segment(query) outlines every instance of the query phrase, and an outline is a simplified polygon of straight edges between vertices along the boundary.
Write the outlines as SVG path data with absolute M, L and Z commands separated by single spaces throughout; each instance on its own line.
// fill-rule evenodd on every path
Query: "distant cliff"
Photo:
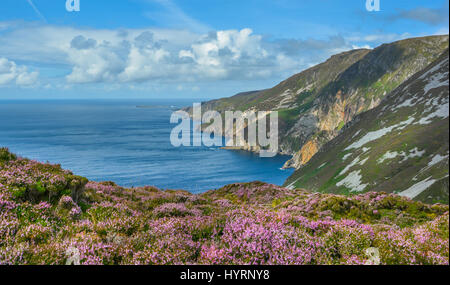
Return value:
M 343 127 L 359 114 L 378 106 L 384 97 L 417 72 L 424 68 L 440 56 L 448 47 L 448 36 L 431 36 L 420 38 L 414 38 L 383 45 L 373 50 L 362 49 L 346 52 L 333 56 L 325 62 L 295 75 L 272 88 L 266 90 L 242 93 L 232 97 L 210 101 L 202 104 L 203 111 L 214 110 L 221 112 L 228 110 L 250 111 L 248 110 L 278 111 L 280 119 L 280 153 L 293 155 L 293 159 L 287 162 L 285 167 L 299 168 L 306 164 L 324 145 L 339 134 Z M 258 150 L 255 148 L 243 147 L 248 150 Z

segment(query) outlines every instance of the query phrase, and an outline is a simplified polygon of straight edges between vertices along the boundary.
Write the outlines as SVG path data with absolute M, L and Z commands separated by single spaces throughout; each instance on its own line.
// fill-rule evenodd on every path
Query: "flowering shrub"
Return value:
M 70 196 L 63 196 L 59 201 L 56 209 L 59 216 L 62 217 L 68 217 L 72 219 L 76 219 L 80 217 L 82 213 L 82 211 L 80 207 L 76 204 Z
M 75 249 L 82 265 L 144 264 L 371 264 L 369 252 L 379 252 L 377 259 L 382 264 L 449 264 L 449 209 L 447 205 L 428 205 L 391 194 L 370 192 L 352 196 L 312 193 L 299 189 L 291 190 L 260 182 L 229 185 L 217 190 L 197 195 L 182 191 L 162 191 L 154 187 L 124 188 L 110 182 L 90 182 L 56 166 L 16 157 L 5 149 L 0 149 L 0 264 L 64 264 L 72 258 L 67 255 Z
M 0 185 L 7 185 L 12 195 L 16 198 L 22 201 L 28 201 L 33 203 L 43 201 L 51 202 L 57 200 L 63 195 L 71 195 L 76 202 L 81 196 L 85 185 L 88 181 L 86 178 L 74 175 L 69 171 L 63 170 L 59 165 L 45 164 L 21 158 L 17 158 L 13 155 L 8 156 L 5 149 L 1 149 L 0 170 Z
M 185 205 L 186 204 L 176 203 L 166 203 L 156 208 L 153 212 L 156 216 L 160 218 L 163 217 L 177 216 L 182 217 L 187 215 L 191 215 L 194 213 L 193 212 L 187 209 Z

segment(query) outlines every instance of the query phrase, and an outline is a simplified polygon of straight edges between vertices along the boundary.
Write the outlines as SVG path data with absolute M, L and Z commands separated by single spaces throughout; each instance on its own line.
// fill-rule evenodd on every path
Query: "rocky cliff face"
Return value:
M 396 193 L 414 199 L 433 203 L 440 202 L 449 203 L 449 176 L 448 172 L 449 154 L 449 60 L 448 49 L 438 60 L 406 81 L 383 99 L 379 106 L 358 116 L 351 122 L 345 126 L 339 135 L 324 146 L 305 166 L 298 170 L 287 180 L 286 185 L 291 188 L 302 187 L 316 191 L 348 194 L 369 191 L 380 191 Z
M 324 145 L 339 134 L 343 126 L 350 122 L 357 115 L 378 106 L 384 97 L 406 80 L 435 60 L 448 46 L 448 36 L 433 36 L 410 39 L 383 45 L 373 50 L 360 49 L 347 52 L 333 56 L 325 62 L 293 76 L 273 88 L 267 90 L 243 93 L 232 97 L 203 103 L 203 110 L 215 110 L 222 112 L 229 110 L 239 110 L 243 111 L 252 110 L 279 111 L 280 137 L 280 153 L 293 155 L 293 159 L 286 163 L 285 167 L 301 168 Z

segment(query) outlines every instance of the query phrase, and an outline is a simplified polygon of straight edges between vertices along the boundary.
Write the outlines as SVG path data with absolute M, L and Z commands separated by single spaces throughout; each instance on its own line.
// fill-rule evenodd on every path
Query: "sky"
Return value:
M 269 88 L 292 75 L 324 61 L 334 54 L 357 48 L 374 48 L 382 44 L 407 38 L 448 33 L 449 19 L 449 0 L 379 0 L 379 9 L 373 9 L 375 2 L 367 7 L 367 0 L 116 0 L 79 0 L 79 11 L 68 12 L 65 0 L 2 0 L 0 4 L 0 99 L 61 99 L 202 98 L 207 99 L 231 96 L 239 92 Z

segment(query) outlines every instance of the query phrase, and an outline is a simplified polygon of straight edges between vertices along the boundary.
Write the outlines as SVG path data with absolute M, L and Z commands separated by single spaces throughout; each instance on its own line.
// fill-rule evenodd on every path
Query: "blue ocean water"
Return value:
M 0 101 L 0 146 L 6 146 L 12 151 L 22 156 L 41 161 L 61 164 L 63 168 L 70 169 L 76 174 L 84 176 L 94 181 L 113 181 L 120 185 L 129 187 L 151 185 L 164 189 L 184 189 L 196 193 L 219 188 L 227 184 L 239 182 L 248 182 L 257 180 L 280 185 L 292 174 L 292 170 L 279 170 L 289 157 L 279 156 L 272 158 L 261 158 L 256 154 L 240 151 L 223 150 L 216 147 L 173 147 L 170 142 L 170 132 L 175 125 L 170 123 L 170 115 L 176 109 L 191 105 L 194 100 L 132 100 L 128 101 L 94 100 L 77 101 L 71 100 L 35 101 Z

